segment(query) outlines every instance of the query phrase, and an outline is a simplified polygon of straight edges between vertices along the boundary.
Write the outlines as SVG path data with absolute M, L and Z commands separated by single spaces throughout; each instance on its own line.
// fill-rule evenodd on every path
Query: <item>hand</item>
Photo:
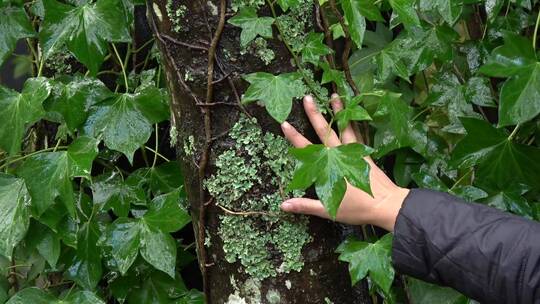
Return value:
M 409 191 L 410 190 L 396 186 L 373 161 L 369 156 L 364 159 L 370 164 L 370 184 L 373 196 L 347 183 L 347 189 L 337 213 L 336 220 L 343 223 L 356 225 L 363 224 L 373 224 L 392 232 L 400 208 Z M 317 107 L 311 96 L 305 96 L 303 102 L 305 111 L 314 129 L 323 143 L 326 139 L 325 144 L 330 147 L 357 142 L 357 138 L 351 125 L 347 126 L 343 132 L 341 138 L 332 130 L 323 116 L 318 112 Z M 306 198 L 292 198 L 282 203 L 281 207 L 282 211 L 304 214 L 308 214 L 330 219 L 329 215 L 320 201 Z M 285 121 L 281 126 L 285 137 L 297 148 L 304 147 L 312 143 Z M 343 105 L 338 96 L 333 94 L 331 104 L 335 114 L 342 109 Z

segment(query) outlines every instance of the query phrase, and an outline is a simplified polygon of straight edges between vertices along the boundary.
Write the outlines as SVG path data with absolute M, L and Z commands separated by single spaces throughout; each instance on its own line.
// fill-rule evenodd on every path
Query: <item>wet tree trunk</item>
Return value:
M 204 282 L 207 303 L 371 303 L 364 283 L 359 284 L 352 289 L 346 265 L 338 261 L 334 250 L 345 235 L 345 228 L 325 220 L 310 218 L 307 230 L 313 240 L 302 247 L 303 266 L 300 271 L 277 272 L 262 279 L 250 280 L 251 276 L 239 261 L 230 263 L 226 260 L 223 248 L 223 241 L 219 233 L 222 216 L 245 217 L 245 221 L 258 222 L 246 214 L 231 215 L 221 208 L 205 187 L 205 180 L 217 173 L 216 161 L 223 152 L 234 148 L 235 144 L 227 133 L 240 117 L 249 115 L 256 118 L 263 133 L 281 134 L 277 123 L 266 113 L 265 109 L 255 104 L 244 107 L 240 105 L 240 98 L 248 84 L 240 77 L 244 74 L 260 71 L 276 74 L 295 70 L 289 53 L 279 39 L 269 40 L 269 46 L 275 53 L 275 59 L 267 66 L 254 54 L 240 54 L 239 29 L 227 24 L 226 19 L 231 17 L 230 3 L 225 0 L 181 0 L 148 0 L 148 19 L 153 29 L 160 52 L 172 98 L 171 102 L 173 131 L 171 136 L 176 137 L 179 157 L 182 161 L 186 190 L 191 208 L 197 242 L 197 251 Z M 288 120 L 303 131 L 309 130 L 309 124 L 297 102 Z M 248 190 L 260 196 L 276 190 L 265 187 Z M 275 223 L 263 229 L 274 229 Z M 275 249 L 269 246 L 270 256 Z M 222 14 L 224 5 L 227 13 Z

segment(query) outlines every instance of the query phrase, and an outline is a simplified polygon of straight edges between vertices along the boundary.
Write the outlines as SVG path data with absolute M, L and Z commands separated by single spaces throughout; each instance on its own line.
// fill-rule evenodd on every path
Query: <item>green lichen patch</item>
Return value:
M 175 6 L 173 2 L 173 0 L 167 0 L 166 7 L 166 11 L 171 23 L 172 23 L 172 29 L 173 31 L 178 33 L 182 30 L 182 26 L 181 26 L 183 19 L 186 15 L 187 11 L 187 7 L 183 4 L 176 7 Z
M 262 61 L 265 65 L 269 65 L 275 58 L 275 52 L 270 48 L 268 46 L 267 40 L 261 37 L 257 37 L 256 39 L 249 43 L 247 47 L 240 50 L 240 55 L 250 54 L 254 55 Z
M 218 233 L 222 241 L 226 260 L 231 263 L 240 262 L 245 273 L 258 280 L 293 271 L 300 271 L 304 265 L 302 250 L 305 244 L 312 240 L 308 232 L 308 217 L 281 213 L 279 206 L 283 200 L 293 195 L 300 195 L 304 193 L 290 193 L 284 190 L 291 177 L 296 163 L 288 155 L 289 144 L 283 138 L 270 133 L 264 134 L 254 118 L 241 117 L 229 132 L 230 139 L 234 142 L 234 146 L 222 152 L 216 159 L 217 172 L 205 181 L 205 187 L 215 199 L 215 203 L 229 211 L 219 216 L 220 222 Z M 231 214 L 230 211 L 236 212 L 242 214 Z

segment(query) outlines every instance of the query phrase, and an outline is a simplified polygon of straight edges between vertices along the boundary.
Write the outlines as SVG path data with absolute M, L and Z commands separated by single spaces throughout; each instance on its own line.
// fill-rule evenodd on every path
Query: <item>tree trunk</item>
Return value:
M 334 251 L 346 233 L 344 227 L 322 219 L 285 215 L 279 211 L 279 202 L 292 195 L 284 190 L 285 182 L 290 178 L 292 161 L 288 158 L 279 126 L 266 112 L 264 108 L 255 104 L 245 107 L 240 104 L 240 96 L 247 86 L 241 75 L 259 71 L 276 74 L 294 71 L 290 54 L 283 44 L 276 38 L 268 40 L 268 45 L 276 57 L 268 66 L 254 53 L 241 54 L 239 38 L 241 31 L 224 20 L 232 16 L 231 4 L 223 0 L 196 1 L 148 0 L 148 16 L 158 44 L 171 96 L 172 124 L 171 140 L 175 141 L 182 162 L 186 188 L 195 230 L 198 256 L 204 280 L 204 291 L 208 303 L 370 303 L 365 281 L 352 288 L 346 265 L 338 261 Z M 309 124 L 299 104 L 295 103 L 289 121 L 301 131 L 309 130 Z

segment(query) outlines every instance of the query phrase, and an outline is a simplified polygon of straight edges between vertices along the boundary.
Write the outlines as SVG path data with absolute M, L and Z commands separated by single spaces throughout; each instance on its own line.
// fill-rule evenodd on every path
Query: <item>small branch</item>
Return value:
M 127 77 L 126 70 L 124 64 L 114 43 L 112 43 L 112 47 L 116 56 L 117 59 L 120 65 L 124 79 L 124 83 L 126 92 L 129 92 L 128 78 Z
M 204 46 L 197 45 L 184 42 L 183 42 L 168 35 L 163 33 L 161 33 L 160 36 L 175 44 L 183 46 L 189 48 L 202 51 L 208 51 L 208 48 Z

